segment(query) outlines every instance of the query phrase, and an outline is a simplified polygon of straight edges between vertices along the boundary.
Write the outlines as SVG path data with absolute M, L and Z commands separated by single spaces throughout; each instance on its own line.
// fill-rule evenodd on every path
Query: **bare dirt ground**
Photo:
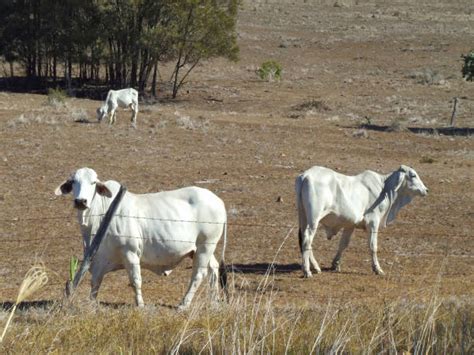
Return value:
M 274 289 L 278 304 L 316 304 L 331 299 L 337 303 L 378 301 L 402 298 L 425 298 L 438 291 L 441 296 L 472 303 L 474 292 L 474 145 L 473 138 L 415 134 L 401 130 L 390 132 L 360 131 L 357 125 L 367 123 L 405 127 L 443 127 L 449 124 L 453 96 L 461 98 L 457 126 L 474 127 L 474 84 L 461 80 L 461 56 L 472 48 L 474 36 L 474 5 L 469 1 L 385 1 L 381 2 L 333 1 L 285 1 L 245 2 L 240 12 L 238 28 L 241 59 L 235 64 L 220 60 L 205 63 L 191 75 L 191 81 L 175 102 L 162 97 L 157 103 L 142 101 L 137 130 L 130 128 L 129 112 L 119 112 L 117 125 L 95 124 L 95 110 L 100 102 L 68 98 L 65 106 L 48 104 L 46 96 L 0 92 L 0 301 L 13 300 L 25 272 L 35 260 L 42 260 L 50 271 L 50 285 L 34 297 L 39 300 L 60 300 L 71 255 L 82 255 L 81 237 L 70 197 L 54 197 L 54 189 L 74 170 L 85 165 L 95 169 L 102 180 L 114 179 L 126 185 L 132 192 L 143 193 L 194 185 L 206 187 L 224 199 L 230 216 L 226 262 L 234 265 L 235 292 L 255 292 L 268 265 L 275 259 L 276 267 Z M 430 190 L 429 197 L 416 199 L 400 213 L 397 221 L 379 234 L 379 258 L 387 276 L 381 277 L 372 274 L 366 234 L 358 230 L 345 254 L 342 274 L 325 271 L 311 279 L 301 279 L 293 186 L 296 175 L 314 165 L 322 165 L 350 175 L 369 169 L 388 174 L 402 163 L 414 167 Z M 143 293 L 145 302 L 161 306 L 177 305 L 183 295 L 190 276 L 190 262 L 186 261 L 167 278 L 143 271 Z M 99 295 L 100 301 L 132 304 L 133 298 L 124 270 L 106 276 Z M 315 254 L 323 268 L 329 267 L 338 245 L 339 236 L 330 241 L 319 233 L 314 243 Z M 254 72 L 262 62 L 272 59 L 280 62 L 284 70 L 281 82 L 260 81 Z M 80 289 L 81 297 L 88 297 L 87 279 Z M 162 68 L 161 77 L 168 78 L 168 68 Z

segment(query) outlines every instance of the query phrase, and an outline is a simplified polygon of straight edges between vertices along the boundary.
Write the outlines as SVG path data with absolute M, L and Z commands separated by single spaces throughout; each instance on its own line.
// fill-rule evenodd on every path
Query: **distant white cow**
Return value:
M 132 116 L 131 121 L 133 127 L 136 127 L 136 119 L 138 112 L 138 91 L 132 88 L 126 88 L 128 89 L 116 90 L 109 90 L 107 97 L 104 103 L 101 107 L 97 109 L 97 118 L 100 123 L 105 117 L 109 115 L 109 124 L 114 124 L 116 121 L 116 110 L 118 107 L 125 108 L 131 108 L 132 112 Z
M 219 275 L 219 264 L 214 256 L 214 252 L 222 234 L 224 238 L 221 265 L 224 274 L 223 260 L 226 242 L 226 228 L 227 222 L 226 211 L 223 201 L 209 190 L 197 187 L 188 187 L 177 190 L 147 194 L 125 193 L 91 264 L 91 298 L 95 300 L 105 273 L 125 268 L 135 292 L 137 306 L 144 306 L 141 290 L 141 266 L 158 274 L 162 274 L 172 269 L 186 257 L 191 257 L 193 261 L 192 275 L 189 287 L 179 307 L 186 308 L 190 303 L 203 279 L 209 271 L 212 296 L 216 298 Z M 89 248 L 102 220 L 114 197 L 120 189 L 120 184 L 115 181 L 100 182 L 95 171 L 88 168 L 80 168 L 55 190 L 56 196 L 72 192 L 74 197 L 74 206 L 78 211 L 78 217 L 83 237 L 84 252 Z M 222 281 L 225 274 L 219 279 Z
M 299 222 L 299 242 L 302 255 L 302 266 L 305 277 L 311 277 L 310 264 L 313 270 L 320 274 L 320 268 L 312 252 L 312 242 L 319 224 L 324 226 L 328 239 L 337 234 L 339 230 L 343 230 L 337 253 L 332 263 L 333 270 L 340 271 L 341 255 L 349 244 L 351 236 L 355 228 L 369 231 L 369 244 L 372 255 L 372 270 L 378 274 L 384 274 L 377 259 L 377 235 L 379 226 L 384 227 L 394 220 L 399 210 L 411 201 L 414 196 L 425 196 L 428 190 L 419 177 L 415 170 L 402 164 L 399 169 L 387 175 L 382 175 L 369 170 L 355 176 L 346 176 L 327 168 L 316 166 L 309 169 L 297 177 L 295 185 Z

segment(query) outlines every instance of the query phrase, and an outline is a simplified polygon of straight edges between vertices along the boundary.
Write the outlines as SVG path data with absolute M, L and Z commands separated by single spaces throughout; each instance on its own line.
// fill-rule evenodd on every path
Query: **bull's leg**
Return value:
M 347 228 L 343 230 L 341 238 L 339 243 L 339 247 L 337 252 L 333 260 L 332 265 L 332 269 L 335 271 L 340 272 L 341 270 L 340 266 L 341 262 L 342 255 L 343 251 L 349 246 L 351 236 L 354 230 L 353 228 Z
M 142 296 L 141 288 L 142 282 L 140 265 L 140 261 L 139 257 L 135 253 L 129 252 L 125 258 L 125 267 L 128 273 L 129 279 L 132 286 L 134 288 L 136 305 L 139 307 L 144 307 L 144 302 Z
M 372 226 L 368 229 L 370 230 L 369 235 L 369 246 L 371 251 L 372 257 L 372 268 L 374 272 L 378 275 L 384 275 L 384 273 L 382 269 L 379 264 L 377 254 L 378 245 L 377 244 L 378 230 L 378 226 Z
M 215 249 L 215 244 L 209 244 L 202 244 L 198 246 L 193 259 L 193 267 L 191 279 L 188 289 L 183 299 L 178 307 L 179 311 L 188 308 L 204 277 L 206 277 L 210 263 L 211 256 L 212 256 Z
M 304 276 L 306 278 L 313 277 L 311 272 L 310 267 L 311 265 L 316 273 L 321 273 L 321 269 L 320 269 L 319 265 L 314 257 L 312 250 L 312 242 L 317 230 L 317 223 L 307 226 L 304 231 L 302 235 L 301 243 L 302 261 Z

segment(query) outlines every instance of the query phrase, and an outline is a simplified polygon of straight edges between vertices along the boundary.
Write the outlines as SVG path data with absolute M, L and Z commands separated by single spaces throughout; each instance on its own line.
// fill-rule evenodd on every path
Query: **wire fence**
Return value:
M 177 223 L 211 225 L 222 225 L 226 223 L 230 230 L 234 228 L 264 228 L 286 230 L 296 229 L 294 224 L 286 223 L 261 223 L 241 222 L 234 220 L 225 222 L 211 221 L 183 220 L 178 219 L 131 215 L 118 214 L 113 217 L 134 219 L 137 220 L 150 220 L 157 221 L 167 224 Z M 419 235 L 467 238 L 472 236 L 466 227 L 461 234 L 459 230 L 453 233 L 452 225 L 435 224 L 431 223 L 427 224 L 410 221 L 406 222 L 397 221 L 395 224 L 400 228 L 407 228 L 405 227 L 417 228 L 416 234 Z M 26 243 L 28 248 L 33 243 L 46 241 L 48 246 L 52 241 L 63 240 L 74 240 L 69 236 L 60 235 L 53 236 L 49 233 L 43 237 L 27 238 L 20 236 L 11 237 L 11 233 L 3 232 L 0 236 L 2 244 L 7 245 L 6 250 L 9 251 L 11 245 L 16 243 L 16 247 Z M 0 219 L 0 224 L 9 225 L 15 227 L 22 223 L 56 221 L 65 220 L 76 222 L 77 214 L 75 213 L 60 215 L 34 217 L 30 216 Z M 252 272 L 262 274 L 271 268 L 277 272 L 293 272 L 301 269 L 294 264 L 286 268 L 281 265 L 263 264 L 259 267 L 245 266 L 239 268 L 233 267 L 231 262 L 229 270 L 235 273 L 241 272 L 246 273 Z M 399 253 L 395 252 L 396 255 L 404 257 L 432 257 L 465 258 L 474 258 L 473 254 L 458 254 L 448 253 L 445 249 L 442 253 Z M 178 243 L 195 244 L 195 241 L 178 237 L 174 234 L 172 239 L 160 239 L 160 241 Z M 62 290 L 65 284 L 65 282 L 52 282 L 47 285 L 46 289 L 58 289 Z M 121 238 L 147 240 L 155 238 L 122 234 L 115 237 Z M 2 287 L 0 290 L 7 291 L 18 290 L 18 285 L 14 285 L 10 287 Z M 106 215 L 104 214 L 89 215 L 88 218 L 94 218 L 101 219 Z M 66 261 L 55 261 L 48 264 L 57 265 L 64 264 Z M 394 233 L 393 228 L 392 231 L 380 230 L 379 233 Z M 44 223 L 44 228 L 49 229 L 52 227 L 48 223 Z M 222 241 L 210 242 L 203 244 L 216 244 Z M 420 231 L 420 226 L 428 230 Z M 8 266 L 16 268 L 18 264 Z M 297 247 L 292 244 L 291 248 L 295 249 Z M 429 231 L 433 228 L 439 230 L 433 231 Z M 24 261 L 18 260 L 23 265 Z M 447 229 L 440 232 L 439 229 Z M 284 246 L 284 240 L 280 247 Z M 91 239 L 96 235 L 92 234 Z

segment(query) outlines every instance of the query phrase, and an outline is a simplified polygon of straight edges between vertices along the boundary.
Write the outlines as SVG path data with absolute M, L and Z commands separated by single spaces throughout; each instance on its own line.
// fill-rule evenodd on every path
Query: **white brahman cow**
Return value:
M 305 277 L 312 277 L 310 267 L 319 274 L 321 270 L 312 252 L 312 242 L 319 224 L 324 226 L 328 239 L 337 234 L 339 230 L 343 230 L 338 250 L 332 262 L 332 269 L 339 271 L 342 254 L 349 244 L 354 228 L 363 229 L 369 232 L 369 244 L 372 255 L 372 269 L 377 274 L 384 274 L 379 264 L 377 256 L 377 234 L 380 226 L 384 227 L 389 223 L 394 220 L 399 210 L 411 201 L 414 196 L 425 196 L 428 190 L 414 169 L 401 165 L 399 169 L 387 175 L 382 175 L 369 170 L 355 176 L 347 176 L 336 172 L 328 168 L 316 166 L 309 169 L 297 177 L 295 185 L 299 222 L 299 242 L 302 255 L 302 266 Z
M 109 114 L 109 124 L 114 124 L 116 121 L 116 110 L 118 107 L 125 108 L 131 108 L 132 112 L 132 116 L 131 121 L 133 127 L 136 127 L 136 119 L 138 112 L 138 93 L 136 89 L 130 88 L 119 90 L 109 90 L 107 97 L 104 103 L 101 107 L 97 109 L 97 116 L 99 123 Z
M 227 222 L 226 211 L 223 201 L 209 190 L 197 187 L 185 187 L 177 190 L 146 194 L 125 193 L 113 217 L 94 258 L 91 263 L 91 298 L 95 299 L 105 273 L 125 268 L 135 292 L 136 303 L 139 307 L 144 305 L 141 290 L 141 266 L 158 274 L 162 274 L 172 269 L 186 257 L 191 257 L 193 261 L 192 275 L 189 287 L 179 307 L 183 309 L 189 305 L 204 277 L 210 272 L 211 293 L 215 300 L 218 287 L 219 264 L 213 254 L 222 234 L 224 238 L 221 265 L 224 274 L 223 260 L 226 242 L 226 228 Z M 55 190 L 56 195 L 62 195 L 72 192 L 74 197 L 74 206 L 78 211 L 78 217 L 82 233 L 85 253 L 91 244 L 91 240 L 96 234 L 100 224 L 114 197 L 120 189 L 120 184 L 114 181 L 99 182 L 96 172 L 89 168 L 81 168 L 75 172 Z

